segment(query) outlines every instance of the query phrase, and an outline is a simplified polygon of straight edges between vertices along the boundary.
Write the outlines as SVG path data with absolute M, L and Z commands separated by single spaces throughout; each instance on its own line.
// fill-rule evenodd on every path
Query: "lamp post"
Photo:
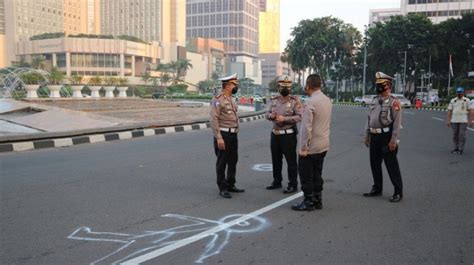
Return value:
M 364 47 L 364 55 L 363 70 L 363 74 L 362 95 L 365 95 L 366 81 L 366 75 L 367 57 L 367 25 L 365 25 L 365 30 Z

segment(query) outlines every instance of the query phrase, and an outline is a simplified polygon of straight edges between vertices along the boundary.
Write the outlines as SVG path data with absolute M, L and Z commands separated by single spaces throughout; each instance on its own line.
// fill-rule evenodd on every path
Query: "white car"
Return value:
M 354 98 L 354 102 L 357 103 L 362 103 L 363 101 L 362 97 L 360 96 L 358 96 Z
M 360 103 L 364 106 L 370 105 L 372 102 L 373 98 L 374 98 L 378 95 L 365 95 L 362 98 L 362 102 Z
M 412 105 L 410 101 L 402 94 L 391 94 L 396 97 L 400 100 L 401 106 L 403 108 L 410 108 Z

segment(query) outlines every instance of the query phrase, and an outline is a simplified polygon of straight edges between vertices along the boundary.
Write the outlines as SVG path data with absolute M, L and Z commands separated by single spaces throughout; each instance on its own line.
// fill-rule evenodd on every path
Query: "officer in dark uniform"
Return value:
M 270 106 L 266 114 L 266 118 L 272 122 L 271 145 L 271 149 L 273 169 L 273 182 L 266 188 L 269 190 L 277 189 L 282 187 L 282 159 L 284 155 L 288 166 L 287 167 L 289 181 L 288 186 L 283 192 L 288 193 L 296 192 L 298 187 L 297 174 L 297 156 L 296 152 L 297 142 L 297 133 L 296 124 L 301 121 L 301 116 L 302 106 L 298 98 L 290 94 L 292 82 L 288 76 L 284 75 L 279 78 L 277 83 L 279 88 L 280 96 L 272 98 Z
M 389 175 L 394 188 L 393 196 L 390 198 L 390 202 L 399 202 L 403 197 L 403 187 L 401 174 L 397 157 L 399 139 L 401 124 L 401 107 L 400 102 L 395 96 L 391 95 L 392 84 L 393 78 L 381 72 L 376 72 L 376 86 L 378 95 L 373 100 L 369 106 L 369 110 L 368 120 L 366 124 L 366 135 L 364 141 L 365 145 L 370 148 L 370 164 L 374 183 L 370 192 L 362 194 L 369 197 L 381 196 L 383 187 L 382 163 L 384 160 Z
M 214 148 L 217 159 L 216 165 L 217 183 L 219 190 L 219 195 L 225 198 L 233 198 L 229 192 L 244 192 L 245 190 L 235 187 L 236 177 L 236 166 L 238 159 L 238 141 L 237 134 L 239 130 L 239 119 L 237 115 L 237 105 L 232 98 L 232 94 L 236 93 L 238 89 L 237 75 L 235 74 L 230 76 L 222 78 L 222 92 L 217 95 L 212 99 L 211 104 L 210 125 L 214 134 Z M 227 166 L 227 178 L 225 174 Z

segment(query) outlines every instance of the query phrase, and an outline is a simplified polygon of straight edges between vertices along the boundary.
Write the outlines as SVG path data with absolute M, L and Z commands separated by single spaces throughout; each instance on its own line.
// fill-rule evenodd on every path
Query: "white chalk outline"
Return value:
M 236 225 L 240 224 L 248 220 L 259 216 L 282 205 L 287 203 L 302 196 L 304 192 L 300 192 L 291 196 L 276 202 L 265 207 L 248 214 L 244 215 L 241 217 L 232 221 L 223 224 L 217 227 L 212 228 L 196 235 L 177 241 L 171 244 L 143 255 L 121 263 L 121 264 L 126 265 L 134 265 L 142 263 L 158 257 L 190 244 L 200 240 L 208 236 L 212 235 Z

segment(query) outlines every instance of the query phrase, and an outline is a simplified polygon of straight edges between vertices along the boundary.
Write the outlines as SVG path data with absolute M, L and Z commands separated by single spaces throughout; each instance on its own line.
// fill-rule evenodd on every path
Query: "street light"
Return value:
M 364 54 L 363 71 L 363 80 L 362 91 L 362 95 L 365 95 L 366 79 L 366 75 L 367 57 L 367 25 L 363 26 L 365 27 L 364 50 Z

